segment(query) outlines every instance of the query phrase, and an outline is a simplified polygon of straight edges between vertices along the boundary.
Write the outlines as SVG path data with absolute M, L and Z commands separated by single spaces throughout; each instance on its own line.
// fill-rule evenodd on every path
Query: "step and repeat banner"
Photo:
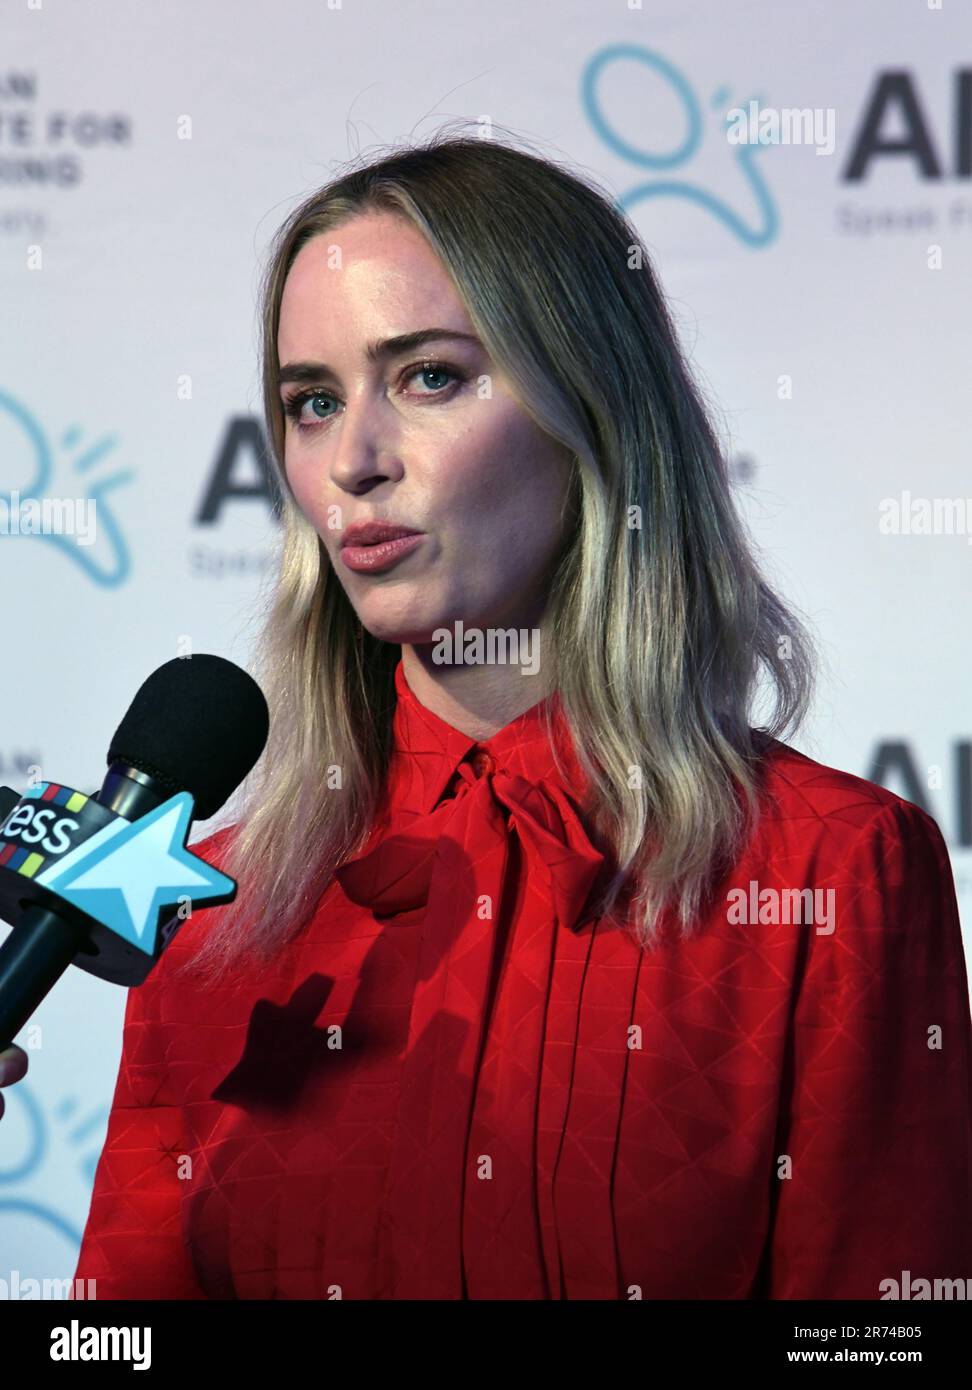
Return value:
M 823 661 L 815 713 L 794 744 L 815 758 L 880 782 L 931 812 L 949 844 L 968 946 L 972 924 L 972 482 L 968 372 L 972 291 L 972 11 L 958 0 L 806 0 L 797 8 L 762 0 L 530 1 L 218 0 L 131 4 L 126 0 L 7 0 L 0 18 L 0 576 L 7 637 L 0 705 L 0 782 L 22 791 L 32 773 L 87 790 L 101 786 L 108 742 L 137 687 L 155 667 L 187 650 L 220 653 L 246 666 L 278 536 L 265 469 L 257 357 L 257 289 L 267 243 L 290 209 L 352 159 L 465 118 L 487 139 L 495 122 L 592 177 L 629 212 L 653 256 L 685 344 L 724 435 L 743 511 L 769 572 L 817 633 Z M 0 1133 L 0 1272 L 72 1274 L 120 1056 L 125 991 L 73 970 L 39 1010 L 28 1078 L 8 1091 Z M 46 499 L 66 502 L 70 528 L 24 524 Z

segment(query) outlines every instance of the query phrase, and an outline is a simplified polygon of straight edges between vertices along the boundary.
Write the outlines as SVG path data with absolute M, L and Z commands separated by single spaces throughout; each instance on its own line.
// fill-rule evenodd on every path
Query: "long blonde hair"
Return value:
M 570 450 L 577 521 L 550 588 L 547 613 L 562 707 L 592 794 L 585 811 L 591 835 L 617 865 L 600 898 L 600 915 L 609 915 L 629 892 L 628 919 L 645 949 L 655 944 L 662 910 L 672 904 L 682 932 L 690 933 L 712 874 L 731 864 L 758 821 L 760 753 L 767 741 L 799 726 L 810 703 L 814 662 L 808 631 L 765 581 L 735 506 L 726 460 L 686 360 L 646 249 L 629 221 L 598 188 L 547 158 L 505 141 L 439 132 L 423 142 L 347 168 L 293 211 L 273 241 L 262 287 L 262 373 L 271 461 L 282 500 L 282 550 L 253 664 L 272 716 L 268 748 L 236 798 L 223 868 L 239 882 L 237 902 L 218 909 L 190 965 L 212 979 L 254 955 L 267 961 L 300 931 L 340 863 L 364 847 L 381 796 L 389 754 L 398 648 L 365 631 L 331 568 L 323 543 L 297 505 L 284 472 L 284 421 L 278 386 L 277 333 L 283 285 L 296 255 L 309 238 L 328 234 L 356 214 L 389 210 L 411 220 L 450 271 L 476 331 L 536 424 Z M 762 675 L 773 698 L 766 723 L 754 730 L 749 721 Z

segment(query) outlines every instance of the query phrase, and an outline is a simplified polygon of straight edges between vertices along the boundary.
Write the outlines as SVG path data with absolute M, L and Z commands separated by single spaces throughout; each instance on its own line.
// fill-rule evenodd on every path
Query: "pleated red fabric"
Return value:
M 611 866 L 591 841 L 583 812 L 585 787 L 556 694 L 549 699 L 563 771 L 558 771 L 539 703 L 484 743 L 467 738 L 417 702 L 399 665 L 388 795 L 364 853 L 340 867 L 303 932 L 266 968 L 206 992 L 174 973 L 221 909 L 197 912 L 180 931 L 146 984 L 129 992 L 119 1076 L 75 1276 L 96 1279 L 99 1298 L 606 1299 L 882 1298 L 892 1281 L 972 1278 L 972 1027 L 965 960 L 949 858 L 937 825 L 919 808 L 875 785 L 770 741 L 763 763 L 763 816 L 749 846 L 710 896 L 688 940 L 668 920 L 654 949 L 640 947 L 629 922 L 594 915 L 597 886 Z M 232 827 L 194 847 L 218 865 Z

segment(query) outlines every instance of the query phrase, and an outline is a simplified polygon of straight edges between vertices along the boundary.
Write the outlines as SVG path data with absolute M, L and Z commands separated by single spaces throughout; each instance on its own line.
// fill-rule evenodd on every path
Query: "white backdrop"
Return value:
M 7 658 L 0 696 L 0 781 L 22 790 L 29 766 L 80 789 L 100 786 L 108 740 L 137 686 L 188 637 L 194 648 L 248 663 L 251 606 L 277 532 L 260 485 L 256 291 L 263 249 L 286 213 L 352 154 L 430 131 L 448 116 L 503 124 L 592 175 L 629 210 L 653 255 L 691 356 L 728 436 L 745 513 L 777 584 L 813 620 L 826 660 L 816 712 L 796 746 L 922 802 L 940 823 L 952 854 L 968 947 L 972 921 L 972 721 L 968 627 L 972 528 L 968 372 L 972 277 L 972 14 L 961 0 L 806 0 L 799 6 L 715 0 L 530 0 L 429 0 L 410 5 L 394 0 L 177 0 L 133 6 L 126 0 L 23 0 L 4 9 L 0 50 L 0 495 L 98 499 L 98 539 L 0 534 L 0 584 L 7 614 Z M 120 1054 L 125 992 L 74 970 L 35 1016 L 43 1038 L 0 1123 L 0 1279 L 72 1274 Z M 762 111 L 816 111 L 817 143 L 730 144 L 725 115 L 753 99 Z M 882 504 L 909 494 L 932 510 L 932 534 L 882 532 Z

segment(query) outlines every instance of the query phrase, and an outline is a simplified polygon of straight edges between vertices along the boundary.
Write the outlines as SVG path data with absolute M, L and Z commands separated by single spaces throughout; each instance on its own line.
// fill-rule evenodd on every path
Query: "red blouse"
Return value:
M 972 1033 L 965 962 L 950 863 L 938 827 L 923 811 L 880 787 L 774 742 L 764 759 L 766 810 L 756 834 L 687 942 L 668 929 L 661 945 L 647 952 L 619 924 L 585 915 L 585 902 L 603 865 L 578 812 L 583 780 L 565 745 L 570 779 L 558 776 L 536 705 L 482 744 L 455 730 L 416 701 L 399 662 L 388 802 L 364 853 L 338 870 L 311 920 L 273 967 L 209 991 L 171 975 L 219 909 L 199 912 L 182 928 L 148 981 L 128 994 L 121 1066 L 75 1277 L 96 1279 L 98 1298 L 605 1299 L 880 1298 L 883 1279 L 972 1277 L 970 1202 Z M 782 907 L 784 889 L 819 889 L 817 915 L 795 921 Z M 194 847 L 216 864 L 230 827 Z M 827 889 L 836 913 L 826 926 Z

